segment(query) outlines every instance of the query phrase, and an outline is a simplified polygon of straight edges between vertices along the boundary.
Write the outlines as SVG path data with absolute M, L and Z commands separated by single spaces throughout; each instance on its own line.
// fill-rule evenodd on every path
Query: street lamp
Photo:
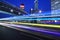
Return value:
M 12 12 L 13 12 L 13 9 L 9 10 Z
M 42 10 L 39 10 L 39 13 L 42 13 Z
M 33 8 L 31 8 L 31 15 L 33 12 Z
M 54 21 L 57 22 L 57 20 Z
M 34 8 L 31 8 L 31 12 L 33 9 Z

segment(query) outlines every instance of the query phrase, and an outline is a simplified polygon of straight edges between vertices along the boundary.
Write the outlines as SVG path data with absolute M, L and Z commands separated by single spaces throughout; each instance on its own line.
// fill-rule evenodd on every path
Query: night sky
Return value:
M 25 9 L 28 13 L 30 9 L 30 8 L 34 8 L 34 0 L 3 0 L 9 3 L 18 7 L 20 7 L 20 4 L 24 3 L 23 4 L 25 5 Z M 38 0 L 39 5 L 39 9 L 45 12 L 48 11 L 52 10 L 51 9 L 51 0 Z
M 9 3 L 10 4 L 14 5 L 18 7 L 20 7 L 20 3 L 21 5 L 23 3 L 25 6 L 25 11 L 29 12 L 31 8 L 34 8 L 34 0 L 2 0 Z M 51 11 L 51 0 L 38 0 L 39 6 L 38 6 L 40 10 L 43 10 L 41 11 L 45 12 Z M 3 15 L 1 14 L 0 18 L 5 17 L 10 17 L 10 15 Z

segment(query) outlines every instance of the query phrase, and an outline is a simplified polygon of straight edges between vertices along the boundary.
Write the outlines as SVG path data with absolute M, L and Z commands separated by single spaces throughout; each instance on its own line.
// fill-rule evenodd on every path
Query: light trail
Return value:
M 33 23 L 29 23 L 17 22 L 11 22 L 9 23 L 18 24 L 28 25 L 37 26 L 45 27 L 54 28 L 60 28 L 60 25 L 56 25 L 46 24 L 39 24 Z
M 14 14 L 8 12 L 2 11 L 0 9 L 0 13 L 6 14 L 10 15 L 15 16 Z
M 23 16 L 25 17 L 16 17 L 4 18 L 0 19 L 1 20 L 17 20 L 15 21 L 22 20 L 60 20 L 60 18 L 39 18 L 29 17 Z
M 51 15 L 50 12 L 46 12 L 41 14 L 40 13 L 34 14 L 25 15 L 21 16 L 17 16 L 6 18 L 4 18 L 0 19 L 1 20 L 60 20 L 60 18 L 47 18 L 48 17 L 58 17 L 56 16 L 60 17 L 60 14 L 58 14 L 60 11 L 60 10 L 55 10 L 57 14 L 52 13 Z M 1 12 L 5 13 L 6 12 L 0 11 Z M 53 10 L 52 12 L 54 12 Z M 7 14 L 9 14 L 8 12 Z M 45 16 L 46 18 L 44 18 Z M 10 12 L 10 14 L 11 14 L 11 13 Z
M 21 28 L 34 31 L 41 32 L 51 35 L 53 35 L 59 37 L 60 37 L 60 32 L 55 31 L 47 29 L 34 27 L 25 26 L 12 24 L 0 23 L 0 25 L 2 25 L 8 27 L 18 27 L 20 29 Z
M 50 12 L 46 12 L 41 14 L 40 13 L 34 14 L 25 15 L 21 16 L 17 16 L 6 18 L 4 18 L 0 19 L 1 20 L 60 20 L 60 18 L 43 18 L 46 17 L 58 17 L 56 16 L 60 17 L 60 14 L 57 13 L 60 13 L 60 10 L 53 10 L 52 12 L 54 13 L 50 14 Z M 1 11 L 0 10 L 1 13 L 5 13 L 9 14 L 9 13 Z M 56 11 L 57 14 L 55 14 Z M 11 13 L 10 12 L 10 14 L 11 14 Z M 47 13 L 47 14 L 46 15 L 46 13 Z

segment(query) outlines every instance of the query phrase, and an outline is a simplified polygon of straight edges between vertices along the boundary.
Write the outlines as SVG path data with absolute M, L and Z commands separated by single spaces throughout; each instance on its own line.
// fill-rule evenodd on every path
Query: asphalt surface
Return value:
M 43 40 L 40 38 L 41 39 L 36 38 L 33 36 L 31 36 L 31 35 L 24 32 L 23 32 L 13 29 L 2 26 L 0 26 L 0 40 Z
M 29 27 L 20 25 L 8 24 L 4 23 L 0 23 L 0 25 L 2 25 L 4 26 L 0 26 L 0 39 L 3 40 L 40 40 L 51 39 L 49 40 L 54 39 L 55 40 L 55 39 L 59 40 L 60 34 L 59 32 L 55 32 L 55 31 L 42 28 Z M 29 30 L 29 31 L 26 30 L 30 29 Z M 18 28 L 17 30 L 15 29 Z M 25 30 L 20 30 L 23 29 Z M 37 35 L 34 35 L 35 34 Z M 42 38 L 42 36 L 43 36 L 43 37 Z M 45 38 L 44 39 L 44 37 L 45 37 Z

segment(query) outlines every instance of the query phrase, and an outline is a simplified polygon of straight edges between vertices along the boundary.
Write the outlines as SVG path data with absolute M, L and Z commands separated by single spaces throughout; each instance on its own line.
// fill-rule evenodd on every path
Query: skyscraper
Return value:
M 60 11 L 59 13 L 60 9 L 60 0 L 51 0 L 51 6 L 52 14 L 60 14 Z
M 31 8 L 30 11 L 32 13 L 41 13 L 42 11 L 38 9 L 38 0 L 35 0 L 34 3 L 34 8 Z
M 40 11 L 38 9 L 38 0 L 35 0 L 34 3 L 34 8 L 35 12 L 36 12 Z

